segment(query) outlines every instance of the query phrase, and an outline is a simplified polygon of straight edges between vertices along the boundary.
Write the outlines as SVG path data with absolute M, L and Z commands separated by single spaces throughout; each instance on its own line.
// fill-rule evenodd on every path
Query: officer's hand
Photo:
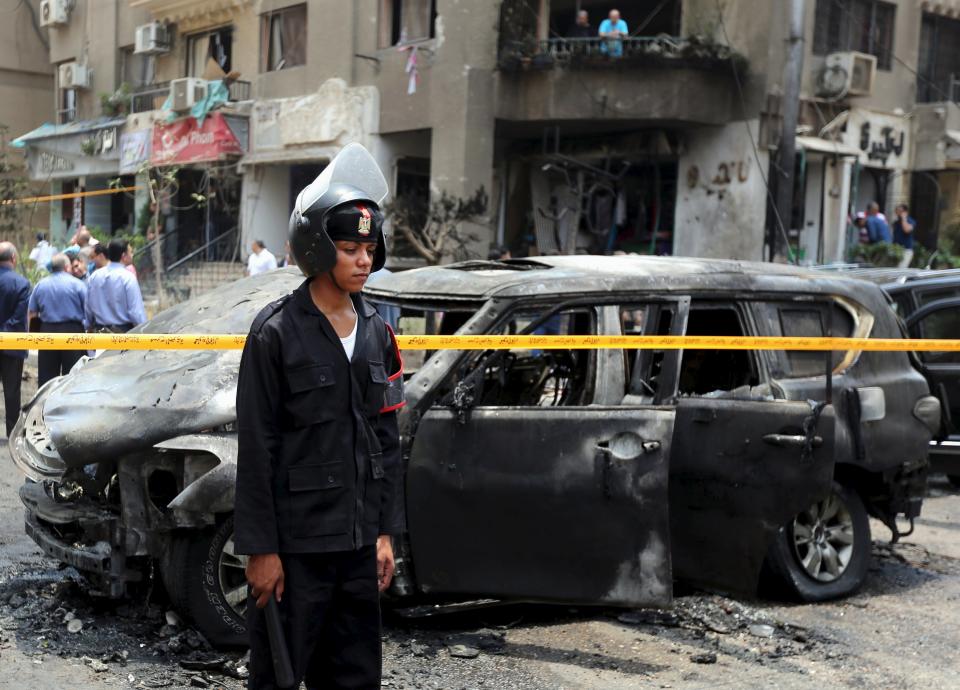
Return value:
M 377 541 L 377 570 L 379 591 L 383 592 L 389 587 L 393 577 L 395 568 L 395 563 L 391 537 L 386 535 L 381 535 Z
M 252 596 L 256 597 L 256 606 L 261 609 L 267 606 L 270 594 L 275 594 L 277 602 L 281 600 L 284 589 L 284 575 L 281 560 L 277 554 L 259 554 L 250 556 L 248 562 L 245 573 L 250 587 Z

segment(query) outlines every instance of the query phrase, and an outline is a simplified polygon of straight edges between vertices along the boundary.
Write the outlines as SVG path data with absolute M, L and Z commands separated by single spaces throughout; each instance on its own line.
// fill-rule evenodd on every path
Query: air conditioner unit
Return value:
M 77 62 L 69 62 L 60 65 L 58 69 L 58 80 L 59 88 L 64 89 L 76 88 L 81 89 L 85 89 L 90 87 L 90 83 L 91 71 L 85 64 Z
M 170 48 L 170 37 L 167 27 L 163 24 L 159 22 L 153 22 L 136 27 L 134 53 L 151 55 L 169 52 Z
M 172 80 L 170 83 L 170 90 L 173 110 L 179 112 L 188 111 L 197 103 L 205 99 L 207 95 L 207 84 L 206 80 L 190 77 Z
M 831 53 L 826 59 L 825 67 L 818 80 L 818 95 L 827 97 L 850 96 L 869 96 L 873 92 L 877 63 L 877 58 L 873 55 L 852 51 Z
M 68 23 L 69 11 L 68 0 L 41 0 L 40 7 L 40 26 L 45 27 L 64 25 Z

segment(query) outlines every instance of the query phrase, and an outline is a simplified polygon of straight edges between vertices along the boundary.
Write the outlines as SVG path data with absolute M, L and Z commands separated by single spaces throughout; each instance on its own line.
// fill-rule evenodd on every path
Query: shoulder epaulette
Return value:
M 292 293 L 285 296 L 266 305 L 258 314 L 251 327 L 251 333 L 259 333 L 262 328 L 267 321 L 281 310 L 286 303 L 292 296 Z

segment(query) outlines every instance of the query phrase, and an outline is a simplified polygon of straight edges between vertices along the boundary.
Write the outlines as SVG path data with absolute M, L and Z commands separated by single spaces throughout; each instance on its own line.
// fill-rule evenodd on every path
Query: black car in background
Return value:
M 895 311 L 901 319 L 906 335 L 913 338 L 960 339 L 960 269 L 937 270 L 856 267 L 840 268 L 843 275 L 868 280 L 880 286 L 890 297 Z M 927 378 L 931 391 L 941 402 L 941 426 L 930 447 L 931 471 L 946 473 L 955 486 L 960 487 L 960 352 L 917 352 L 915 360 L 917 366 Z

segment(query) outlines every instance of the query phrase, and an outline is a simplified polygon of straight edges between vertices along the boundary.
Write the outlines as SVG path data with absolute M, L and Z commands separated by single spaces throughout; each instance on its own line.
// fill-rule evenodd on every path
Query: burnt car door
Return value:
M 943 351 L 916 352 L 922 371 L 928 380 L 931 392 L 941 401 L 941 430 L 931 451 L 937 456 L 937 468 L 953 476 L 960 475 L 960 352 Z M 951 298 L 931 302 L 923 306 L 905 320 L 910 337 L 928 339 L 960 339 L 960 298 Z
M 408 528 L 416 583 L 423 593 L 463 594 L 532 600 L 636 606 L 668 604 L 672 596 L 667 494 L 668 466 L 674 418 L 672 407 L 650 404 L 621 407 L 623 364 L 620 351 L 541 351 L 484 352 L 465 356 L 449 384 L 450 391 L 421 416 L 411 448 L 406 483 Z M 497 333 L 593 334 L 613 326 L 617 309 L 585 306 L 555 310 L 518 308 L 492 330 Z M 619 371 L 619 394 L 614 401 L 610 383 Z
M 834 467 L 834 419 L 832 406 L 780 399 L 766 381 L 766 374 L 757 353 L 749 351 L 687 350 L 682 353 L 670 479 L 671 529 L 674 568 L 677 578 L 693 584 L 739 593 L 754 593 L 766 552 L 782 525 L 830 493 Z M 692 335 L 751 336 L 747 312 L 735 301 L 702 301 L 692 300 L 686 333 Z

